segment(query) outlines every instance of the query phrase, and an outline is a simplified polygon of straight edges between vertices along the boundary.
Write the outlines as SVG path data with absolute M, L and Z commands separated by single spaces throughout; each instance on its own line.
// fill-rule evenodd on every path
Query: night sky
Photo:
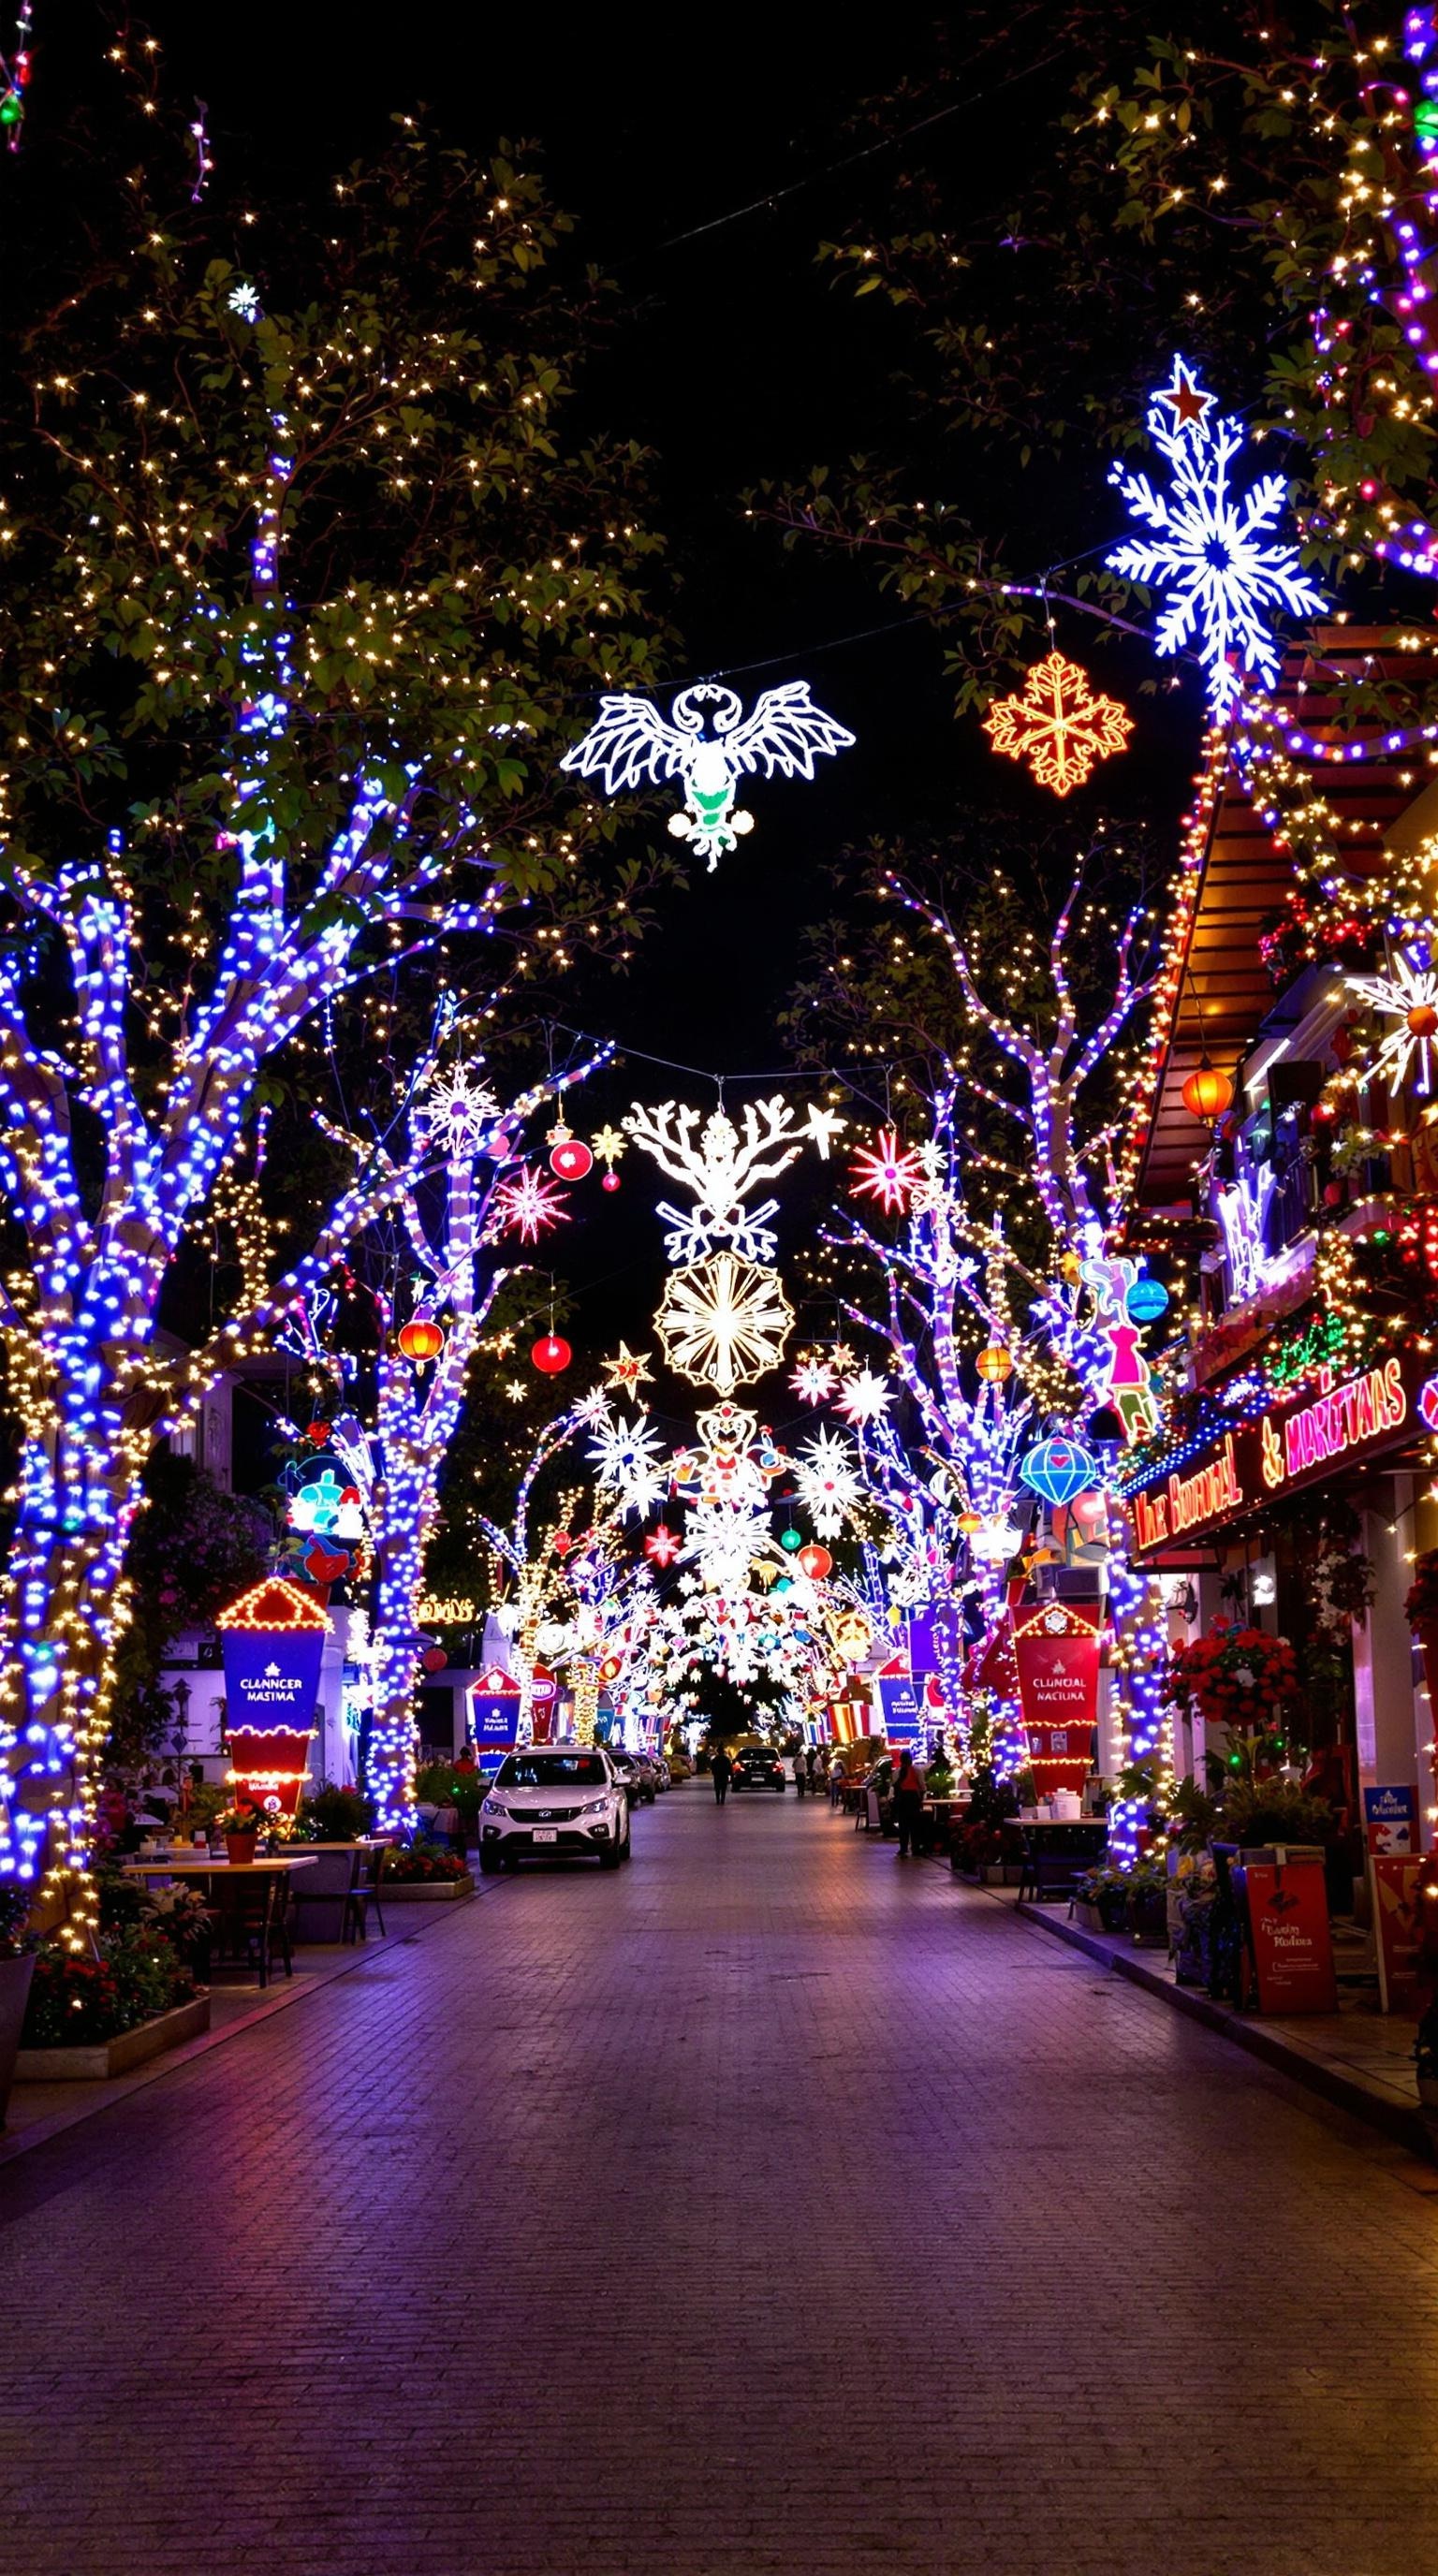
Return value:
M 713 1102 L 712 1074 L 728 1075 L 732 1103 L 787 1062 L 776 1020 L 799 970 L 803 926 L 833 908 L 832 865 L 877 834 L 938 845 L 976 804 L 1012 818 L 1016 844 L 1076 845 L 1099 811 L 1092 789 L 1057 817 L 1051 800 L 990 756 L 975 714 L 956 722 L 938 634 L 879 587 L 873 568 L 784 550 L 775 531 L 745 523 L 744 489 L 860 452 L 917 453 L 904 371 L 917 360 L 912 327 L 877 294 L 858 303 L 817 264 L 817 246 L 862 219 L 893 228 L 896 189 L 926 154 L 981 219 L 1011 181 L 1014 136 L 1061 103 L 1070 69 L 1049 62 L 1041 11 L 867 12 L 863 22 L 804 10 L 738 8 L 691 21 L 657 13 L 419 10 L 373 14 L 324 0 L 257 15 L 158 0 L 145 19 L 163 45 L 167 88 L 203 98 L 219 173 L 244 173 L 262 192 L 325 186 L 334 170 L 385 143 L 391 113 L 424 105 L 442 133 L 480 150 L 502 138 L 536 144 L 556 200 L 578 219 L 580 251 L 619 283 L 623 315 L 610 352 L 583 380 L 579 409 L 588 425 L 643 439 L 657 452 L 655 520 L 668 534 L 680 647 L 673 678 L 724 672 L 745 695 L 797 676 L 859 739 L 810 784 L 753 783 L 754 834 L 710 876 L 695 862 L 689 891 L 673 894 L 629 974 L 576 995 L 575 1021 L 631 1050 L 623 1069 L 588 1087 L 576 1123 L 588 1130 L 638 1097 Z M 582 1295 L 572 1334 L 583 1356 L 644 1342 L 664 1268 L 650 1167 L 631 1151 L 615 1198 L 584 1185 L 583 1218 L 556 1246 L 557 1265 Z M 1120 794 L 1179 812 L 1196 740 L 1196 707 L 1158 698 Z M 907 81 L 922 116 L 936 67 L 976 60 L 960 110 L 930 133 L 856 161 L 879 133 L 863 104 Z M 42 0 L 32 118 L 39 127 L 59 86 L 56 49 L 73 45 L 67 79 L 96 56 L 90 0 Z M 1014 76 L 1011 50 L 993 71 L 981 59 L 987 32 L 1032 18 L 1034 67 L 1000 100 L 989 87 Z M 1075 481 L 1072 544 L 1090 544 L 1116 524 L 1098 458 L 1089 484 Z M 829 1184 L 811 1156 L 789 1199 L 785 1263 Z M 1119 644 L 1100 666 L 1129 701 L 1153 671 L 1140 647 Z M 1066 525 L 1067 495 L 1035 480 L 1034 505 L 1048 526 Z M 964 460 L 934 456 L 935 490 L 964 493 Z M 659 1403 L 692 1410 L 694 1393 L 671 1382 Z

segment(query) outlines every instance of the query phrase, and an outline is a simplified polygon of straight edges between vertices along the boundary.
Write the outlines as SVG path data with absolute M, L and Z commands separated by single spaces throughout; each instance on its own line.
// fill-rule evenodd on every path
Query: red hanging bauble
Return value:
M 550 1132 L 549 1165 L 556 1176 L 567 1182 L 582 1180 L 593 1167 L 593 1154 L 588 1146 L 560 1125 Z
M 567 1368 L 572 1360 L 571 1346 L 563 1338 L 550 1333 L 534 1343 L 531 1354 L 532 1363 L 543 1374 L 557 1374 Z
M 831 1553 L 819 1543 L 809 1543 L 800 1549 L 797 1562 L 810 1579 L 821 1580 L 831 1572 L 833 1561 Z
M 437 1673 L 445 1668 L 448 1660 L 446 1650 L 439 1646 L 433 1646 L 425 1650 L 421 1658 L 422 1667 L 426 1672 Z
M 606 1193 L 613 1193 L 618 1191 L 621 1185 L 619 1175 L 611 1170 L 606 1172 L 602 1179 L 601 1186 Z

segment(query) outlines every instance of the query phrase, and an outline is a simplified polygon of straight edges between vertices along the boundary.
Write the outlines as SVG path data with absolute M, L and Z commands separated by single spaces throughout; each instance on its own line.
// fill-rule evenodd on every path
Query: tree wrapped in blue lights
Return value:
M 633 452 L 567 446 L 559 417 L 592 288 L 570 297 L 549 273 L 564 228 L 527 172 L 435 150 L 413 127 L 376 168 L 342 182 L 317 225 L 294 212 L 245 236 L 253 268 L 235 267 L 221 181 L 190 203 L 183 129 L 141 118 L 153 148 L 142 179 L 118 156 L 104 267 L 30 334 L 36 417 L 4 462 L 7 581 L 0 599 L 0 1183 L 25 1248 L 5 1279 L 0 1318 L 20 1439 L 14 1539 L 0 1599 L 0 1873 L 38 1883 L 81 1942 L 95 1777 L 127 1597 L 121 1568 L 148 1454 L 190 1421 L 217 1366 L 248 1344 L 243 1327 L 195 1351 L 165 1290 L 183 1277 L 183 1237 L 240 1155 L 262 1077 L 323 1005 L 442 960 L 453 939 L 486 941 L 496 1008 L 564 963 L 545 926 L 599 911 L 617 951 L 638 929 L 633 870 L 601 897 L 584 864 L 609 827 L 557 784 L 543 737 L 571 727 L 570 697 L 647 676 L 649 649 L 634 576 L 647 552 Z M 370 1175 L 314 1230 L 327 1244 L 375 1212 Z

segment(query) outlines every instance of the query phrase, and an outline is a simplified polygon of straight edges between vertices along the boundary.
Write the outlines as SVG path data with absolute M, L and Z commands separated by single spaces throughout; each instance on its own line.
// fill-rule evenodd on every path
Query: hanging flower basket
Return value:
M 1272 1723 L 1297 1686 L 1296 1660 L 1290 1642 L 1253 1627 L 1217 1621 L 1208 1634 L 1172 1655 L 1164 1697 L 1187 1710 L 1195 1705 L 1204 1720 L 1242 1730 L 1259 1728 Z

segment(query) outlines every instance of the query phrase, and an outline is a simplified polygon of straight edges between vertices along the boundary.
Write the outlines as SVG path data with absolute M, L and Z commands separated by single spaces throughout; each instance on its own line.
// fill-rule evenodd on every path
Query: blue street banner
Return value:
M 908 1650 L 910 1671 L 915 1676 L 934 1673 L 939 1670 L 935 1620 L 932 1614 L 919 1614 L 911 1617 L 908 1623 Z
M 227 1733 L 232 1737 L 238 1729 L 268 1733 L 279 1728 L 307 1736 L 312 1727 L 326 1637 L 323 1629 L 308 1627 L 283 1632 L 226 1627 L 222 1634 Z
M 1370 1853 L 1397 1856 L 1415 1855 L 1418 1847 L 1417 1822 L 1418 1794 L 1416 1784 L 1366 1788 L 1362 1791 L 1366 1847 Z
M 913 1747 L 919 1741 L 924 1707 L 922 1690 L 910 1679 L 894 1679 L 879 1676 L 878 1686 L 883 1714 L 885 1737 L 891 1748 Z

